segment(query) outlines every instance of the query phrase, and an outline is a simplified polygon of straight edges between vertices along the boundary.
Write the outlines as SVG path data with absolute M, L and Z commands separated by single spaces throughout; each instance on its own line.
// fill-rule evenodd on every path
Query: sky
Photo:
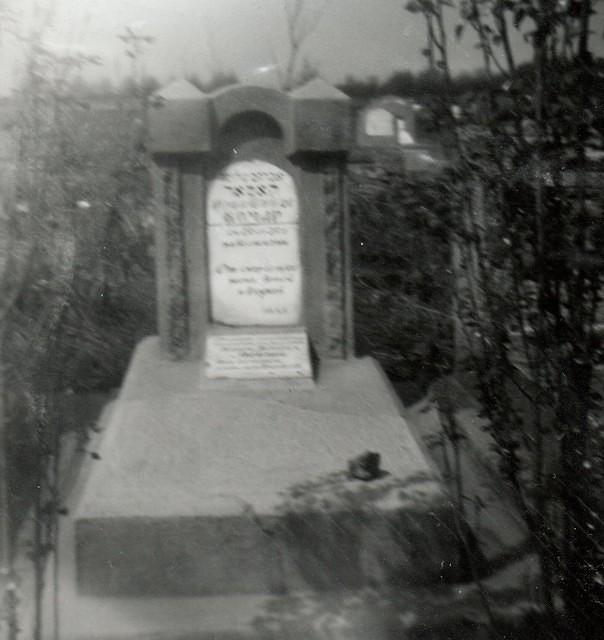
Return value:
M 23 32 L 31 22 L 32 8 L 36 2 L 43 9 L 52 7 L 52 26 L 45 37 L 50 46 L 60 51 L 76 49 L 101 57 L 101 64 L 87 72 L 94 80 L 104 76 L 114 81 L 124 78 L 130 72 L 130 64 L 124 53 L 124 45 L 117 37 L 128 26 L 155 39 L 144 55 L 145 71 L 163 81 L 195 72 L 201 79 L 209 79 L 214 71 L 235 72 L 242 80 L 252 80 L 258 74 L 272 73 L 276 67 L 285 65 L 288 47 L 284 0 L 9 0 Z M 421 51 L 425 46 L 425 26 L 421 17 L 404 10 L 405 0 L 305 0 L 309 16 L 320 14 L 320 21 L 305 42 L 302 56 L 309 60 L 326 80 L 336 84 L 349 76 L 364 79 L 373 75 L 382 79 L 399 70 L 419 71 L 427 66 Z M 16 83 L 22 66 L 19 53 L 23 48 L 14 37 L 4 34 L 0 43 L 0 95 L 6 95 Z M 464 36 L 461 42 L 451 44 L 451 59 L 454 72 L 473 70 L 479 65 L 480 57 L 472 36 Z M 519 57 L 527 56 L 528 48 L 518 35 L 512 44 Z M 447 18 L 451 29 L 458 20 L 452 10 Z

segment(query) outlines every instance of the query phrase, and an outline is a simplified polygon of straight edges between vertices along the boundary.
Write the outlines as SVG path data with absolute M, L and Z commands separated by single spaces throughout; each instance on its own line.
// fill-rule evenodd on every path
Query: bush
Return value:
M 367 172 L 357 168 L 351 175 L 352 246 L 354 271 L 355 327 L 359 351 L 373 354 L 393 377 L 414 380 L 423 387 L 450 366 L 453 348 L 452 299 L 452 272 L 450 266 L 450 247 L 448 238 L 449 198 L 442 181 L 435 178 L 414 177 L 386 168 L 380 171 Z

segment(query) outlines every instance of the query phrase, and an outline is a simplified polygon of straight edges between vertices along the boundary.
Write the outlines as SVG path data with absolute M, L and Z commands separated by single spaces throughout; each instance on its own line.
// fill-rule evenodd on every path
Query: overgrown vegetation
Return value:
M 350 174 L 356 332 L 359 352 L 369 352 L 379 359 L 391 377 L 412 381 L 421 389 L 425 389 L 432 380 L 451 368 L 453 359 L 452 276 L 449 231 L 450 210 L 447 185 L 438 178 L 405 175 L 394 167 L 370 174 L 358 169 Z
M 454 204 L 451 231 L 455 254 L 459 352 L 466 352 L 465 364 L 473 372 L 478 395 L 504 478 L 513 492 L 541 564 L 541 627 L 553 637 L 598 638 L 604 613 L 604 566 L 601 492 L 604 480 L 600 384 L 603 254 L 602 194 L 600 165 L 592 158 L 604 148 L 601 108 L 601 66 L 590 47 L 592 2 L 460 2 L 420 0 L 408 3 L 408 9 L 425 15 L 433 71 L 440 73 L 443 89 L 438 100 L 440 126 L 450 133 L 450 153 L 454 166 L 449 179 L 450 199 Z M 475 33 L 488 83 L 476 104 L 480 106 L 460 121 L 452 117 L 453 94 L 448 55 L 451 37 L 462 37 L 464 30 Z M 518 67 L 511 44 L 510 29 L 520 30 L 533 50 L 530 66 Z M 446 29 L 452 9 L 459 10 L 460 20 L 454 35 Z
M 3 450 L 8 456 L 7 493 L 1 508 L 10 526 L 4 570 L 12 575 L 10 547 L 31 508 L 31 556 L 34 567 L 35 586 L 34 639 L 41 636 L 41 603 L 47 557 L 55 552 L 63 497 L 60 493 L 61 451 L 66 430 L 73 427 L 55 406 L 62 395 L 118 386 L 134 344 L 144 335 L 154 332 L 154 286 L 151 249 L 152 212 L 150 205 L 149 179 L 142 142 L 144 114 L 139 95 L 114 98 L 92 105 L 81 99 L 77 81 L 82 68 L 95 63 L 93 58 L 68 53 L 59 55 L 46 46 L 45 37 L 51 17 L 50 13 L 39 12 L 25 42 L 26 64 L 24 79 L 15 98 L 13 180 L 15 192 L 3 220 L 3 237 L 9 248 L 9 266 L 3 274 L 4 299 L 2 368 L 4 373 Z M 10 637 L 16 636 L 15 607 L 8 612 Z M 78 425 L 82 441 L 88 425 Z

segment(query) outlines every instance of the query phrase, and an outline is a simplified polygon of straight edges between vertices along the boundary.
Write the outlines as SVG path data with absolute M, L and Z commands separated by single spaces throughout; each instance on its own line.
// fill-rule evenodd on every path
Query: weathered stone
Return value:
M 160 206 L 157 226 L 159 325 L 162 346 L 170 357 L 187 358 L 203 356 L 205 337 L 215 323 L 236 326 L 305 326 L 318 357 L 348 357 L 352 351 L 352 310 L 346 202 L 343 184 L 343 157 L 350 144 L 350 107 L 348 97 L 318 79 L 288 94 L 267 87 L 230 86 L 208 96 L 198 95 L 190 85 L 178 83 L 158 92 L 159 105 L 151 121 L 152 149 L 160 175 L 155 187 Z M 218 211 L 211 203 L 235 202 L 215 195 L 214 191 L 224 189 L 229 170 L 261 162 L 277 167 L 290 194 L 279 198 L 286 205 L 280 213 L 295 212 L 296 220 L 273 223 L 266 216 L 253 228 L 248 219 L 239 224 L 207 219 Z M 275 212 L 257 193 L 249 207 L 237 207 L 238 215 L 248 216 Z M 193 142 L 182 140 L 178 122 L 194 131 Z M 179 239 L 170 221 L 180 225 L 180 251 L 171 242 Z M 202 109 L 203 116 L 190 116 L 195 104 Z M 159 143 L 167 135 L 171 143 Z
M 163 339 L 163 347 L 166 353 L 175 358 L 182 357 L 189 351 L 189 324 L 185 246 L 183 212 L 180 206 L 181 176 L 180 166 L 173 160 L 166 160 L 155 167 L 154 176 L 156 211 L 156 261 L 158 268 L 159 317 L 160 333 Z
M 291 92 L 295 115 L 295 145 L 298 150 L 309 152 L 325 152 L 330 153 L 346 151 L 352 146 L 352 135 L 349 97 L 324 81 L 317 78 Z
M 149 114 L 149 124 L 150 136 L 149 147 L 152 152 L 157 154 L 192 153 L 200 153 L 208 151 L 211 147 L 210 104 L 208 97 L 202 92 L 185 80 L 178 80 L 159 91 L 151 98 L 151 108 Z
M 416 105 L 397 96 L 383 96 L 373 100 L 360 111 L 357 124 L 356 141 L 360 147 L 372 147 L 376 148 L 393 147 L 405 147 L 414 146 L 418 141 L 418 133 L 416 123 Z
M 453 579 L 460 571 L 460 555 L 453 512 L 443 488 L 400 415 L 400 408 L 383 373 L 371 359 L 353 359 L 351 277 L 344 162 L 350 139 L 349 102 L 344 95 L 318 80 L 288 94 L 270 88 L 234 86 L 205 97 L 181 82 L 159 92 L 157 109 L 151 122 L 155 168 L 157 253 L 160 339 L 146 339 L 138 347 L 103 438 L 95 448 L 99 455 L 71 509 L 70 522 L 62 527 L 61 554 L 62 634 L 69 639 L 152 637 L 158 638 L 273 637 L 303 638 L 327 636 L 302 614 L 271 620 L 270 604 L 256 596 L 398 588 Z M 381 471 L 369 484 L 347 476 L 347 462 L 364 450 L 380 455 Z M 209 613 L 208 602 L 220 603 L 224 595 L 232 602 L 237 623 Z M 110 621 L 100 631 L 88 623 L 104 614 Z M 355 635 L 367 628 L 355 619 Z M 375 618 L 375 602 L 366 609 Z M 309 341 L 313 347 L 312 380 Z
M 272 119 L 279 127 L 284 144 L 285 153 L 289 155 L 295 151 L 291 100 L 287 94 L 275 89 L 265 87 L 234 85 L 217 91 L 212 96 L 215 131 L 220 132 L 231 121 L 240 116 L 255 113 L 262 113 Z
M 325 361 L 313 388 L 200 388 L 199 366 L 194 362 L 161 360 L 157 340 L 147 340 L 139 346 L 111 421 L 98 451 L 101 459 L 95 464 L 75 513 L 79 586 L 87 594 L 119 595 L 275 592 L 279 589 L 357 587 L 369 583 L 389 583 L 409 579 L 435 582 L 442 574 L 441 561 L 458 567 L 458 553 L 448 500 L 403 420 L 386 381 L 371 360 Z M 384 476 L 370 484 L 347 479 L 347 461 L 365 449 L 381 454 Z
M 257 160 L 231 163 L 209 185 L 207 216 L 212 321 L 232 325 L 297 325 L 301 318 L 301 270 L 298 221 L 299 215 L 298 198 L 293 180 L 290 175 L 275 165 Z
M 394 124 L 394 117 L 390 112 L 380 107 L 367 110 L 364 121 L 365 133 L 369 136 L 386 136 L 390 137 L 394 136 L 395 131 Z

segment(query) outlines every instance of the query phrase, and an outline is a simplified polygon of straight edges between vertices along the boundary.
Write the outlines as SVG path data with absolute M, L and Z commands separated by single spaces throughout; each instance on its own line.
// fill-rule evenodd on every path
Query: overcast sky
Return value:
M 247 79 L 260 69 L 285 63 L 287 48 L 284 0 L 37 0 L 42 7 L 53 5 L 53 27 L 48 33 L 47 40 L 58 49 L 76 47 L 101 57 L 102 65 L 93 71 L 95 77 L 123 78 L 129 71 L 129 63 L 124 54 L 124 46 L 116 36 L 128 25 L 156 39 L 145 55 L 145 70 L 163 80 L 194 72 L 203 79 L 209 78 L 214 70 L 232 71 Z M 325 79 L 335 83 L 350 75 L 361 79 L 374 75 L 383 78 L 400 69 L 420 70 L 427 65 L 420 51 L 425 45 L 425 29 L 422 19 L 405 11 L 406 0 L 305 0 L 310 12 L 324 8 L 318 26 L 306 41 L 303 56 L 316 65 Z M 0 44 L 0 93 L 6 94 L 14 84 L 20 68 L 17 43 L 7 35 Z M 458 71 L 476 68 L 479 58 L 474 39 L 466 35 L 460 43 L 452 46 L 451 57 L 454 69 Z M 24 25 L 35 0 L 12 0 L 13 7 Z M 526 46 L 518 36 L 513 44 L 518 55 L 526 55 Z M 601 23 L 597 30 L 597 46 L 601 45 Z M 458 21 L 452 11 L 449 18 L 451 26 Z

